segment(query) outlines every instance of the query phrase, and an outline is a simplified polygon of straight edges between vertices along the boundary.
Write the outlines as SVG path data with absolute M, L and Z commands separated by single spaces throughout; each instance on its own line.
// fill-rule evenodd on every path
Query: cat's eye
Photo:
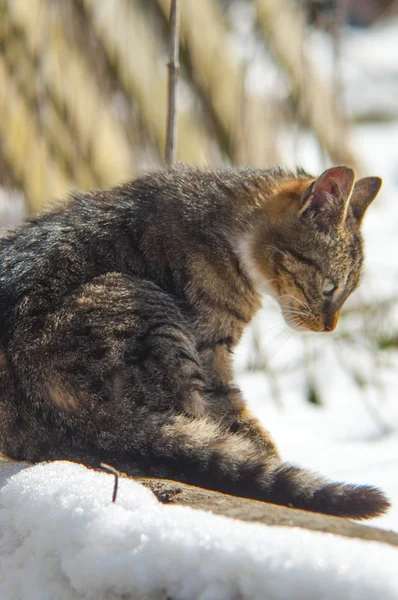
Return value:
M 323 284 L 323 288 L 322 291 L 324 296 L 331 296 L 335 290 L 337 286 L 329 279 L 325 279 Z

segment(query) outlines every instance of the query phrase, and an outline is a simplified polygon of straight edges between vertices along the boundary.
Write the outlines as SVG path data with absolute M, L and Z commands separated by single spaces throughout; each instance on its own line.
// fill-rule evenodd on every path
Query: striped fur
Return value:
M 261 293 L 270 293 L 279 300 L 287 321 L 294 327 L 324 332 L 335 328 L 339 308 L 358 283 L 363 259 L 360 225 L 364 212 L 381 185 L 376 177 L 355 182 L 353 171 L 344 167 L 333 168 L 316 179 L 301 170 L 294 173 L 281 170 L 238 170 L 202 171 L 178 165 L 110 190 L 72 195 L 66 202 L 30 219 L 0 242 L 0 451 L 13 458 L 34 461 L 62 458 L 98 465 L 103 460 L 128 473 L 168 477 L 241 496 L 355 518 L 369 518 L 387 509 L 388 500 L 377 489 L 330 483 L 306 471 L 282 463 L 271 436 L 248 411 L 238 388 L 233 384 L 232 353 L 246 326 L 261 305 Z M 325 284 L 336 287 L 324 297 Z

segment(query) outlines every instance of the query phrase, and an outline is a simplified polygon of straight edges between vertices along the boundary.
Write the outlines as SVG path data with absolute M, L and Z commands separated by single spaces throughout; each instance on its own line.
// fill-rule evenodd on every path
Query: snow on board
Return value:
M 0 597 L 4 599 L 55 600 L 92 600 L 160 598 L 213 600 L 250 599 L 301 600 L 346 598 L 364 600 L 382 597 L 386 600 L 398 599 L 398 549 L 387 545 L 287 527 L 271 527 L 240 522 L 184 507 L 161 505 L 149 490 L 131 480 L 121 479 L 117 502 L 112 504 L 113 477 L 67 462 L 53 462 L 25 468 L 8 477 L 4 474 L 0 508 Z M 18 466 L 5 463 L 4 470 L 18 471 Z

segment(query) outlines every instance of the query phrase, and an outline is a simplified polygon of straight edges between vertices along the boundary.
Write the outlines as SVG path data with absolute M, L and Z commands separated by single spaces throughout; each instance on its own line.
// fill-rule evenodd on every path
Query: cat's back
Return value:
M 112 259 L 117 253 L 118 228 L 125 219 L 121 214 L 123 206 L 119 203 L 118 211 L 112 210 L 116 203 L 109 193 L 98 192 L 87 194 L 74 193 L 66 200 L 35 216 L 29 218 L 0 240 L 0 316 L 2 327 L 2 335 L 14 318 L 20 315 L 21 303 L 32 306 L 32 310 L 39 310 L 38 306 L 34 308 L 35 303 L 44 309 L 59 300 L 67 293 L 89 278 L 101 271 L 112 269 Z M 126 212 L 126 200 L 123 205 Z
M 218 171 L 205 170 L 179 165 L 149 174 L 109 190 L 73 194 L 65 201 L 36 216 L 29 218 L 19 227 L 0 240 L 0 318 L 3 325 L 18 316 L 21 303 L 26 311 L 51 310 L 69 293 L 81 284 L 101 274 L 114 271 L 145 276 L 173 294 L 178 294 L 186 285 L 186 261 L 194 261 L 196 254 L 224 253 L 225 241 L 219 231 L 225 232 L 244 216 L 246 209 L 247 188 L 268 180 L 269 172 L 229 169 Z

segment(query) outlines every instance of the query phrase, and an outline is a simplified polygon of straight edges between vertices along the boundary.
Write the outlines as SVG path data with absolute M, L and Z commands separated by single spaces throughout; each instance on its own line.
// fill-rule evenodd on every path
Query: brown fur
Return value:
M 261 293 L 265 290 L 277 297 L 287 321 L 294 327 L 326 332 L 336 327 L 339 309 L 359 282 L 363 258 L 360 223 L 367 207 L 378 191 L 380 180 L 368 177 L 354 184 L 354 173 L 344 166 L 331 169 L 316 179 L 303 171 L 249 170 L 201 171 L 180 166 L 152 174 L 112 190 L 73 195 L 68 202 L 31 219 L 1 241 L 0 250 L 0 336 L 3 352 L 0 356 L 0 450 L 14 458 L 34 461 L 64 458 L 96 466 L 103 460 L 128 473 L 165 476 L 234 494 L 356 518 L 372 517 L 386 509 L 389 503 L 378 489 L 330 483 L 308 472 L 282 464 L 272 438 L 247 409 L 239 390 L 233 383 L 232 352 L 247 325 L 261 305 Z

